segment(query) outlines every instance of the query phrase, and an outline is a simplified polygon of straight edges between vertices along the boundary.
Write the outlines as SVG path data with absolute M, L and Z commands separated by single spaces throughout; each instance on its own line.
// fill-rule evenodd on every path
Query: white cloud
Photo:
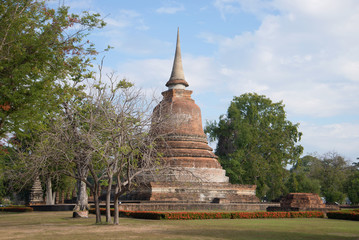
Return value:
M 236 5 L 238 4 L 238 1 L 234 0 L 216 0 L 214 3 L 214 5 L 220 12 L 223 19 L 225 19 L 225 15 L 228 13 L 238 13 L 240 10 L 240 6 Z
M 176 2 L 170 2 L 166 4 L 166 6 L 161 7 L 157 9 L 156 10 L 157 13 L 164 14 L 174 14 L 180 11 L 184 11 L 185 9 L 184 5 Z
M 126 9 L 120 9 L 116 11 L 116 15 L 110 15 L 105 18 L 107 25 L 101 32 L 97 33 L 98 35 L 107 40 L 105 40 L 110 46 L 114 47 L 114 51 L 116 51 L 127 54 L 140 55 L 148 55 L 152 53 L 157 50 L 159 52 L 167 47 L 168 47 L 169 43 L 154 39 L 148 36 L 146 32 L 149 28 L 143 16 L 140 12 L 132 10 Z
M 226 15 L 229 14 L 236 14 L 242 12 L 249 12 L 255 14 L 259 17 L 265 15 L 265 12 L 272 9 L 273 8 L 272 4 L 273 3 L 269 1 L 257 0 L 215 0 L 213 4 L 215 8 L 217 8 L 220 12 L 222 19 L 226 20 Z
M 255 31 L 240 33 L 232 37 L 220 36 L 206 32 L 199 35 L 207 42 L 218 45 L 218 50 L 215 59 L 222 64 L 214 70 L 220 73 L 218 77 L 227 87 L 226 94 L 239 95 L 245 92 L 257 92 L 265 95 L 275 101 L 283 101 L 290 116 L 301 119 L 315 119 L 311 122 L 302 122 L 300 127 L 304 134 L 302 143 L 305 147 L 305 152 L 319 151 L 323 153 L 328 151 L 335 150 L 355 160 L 359 143 L 359 125 L 351 123 L 353 118 L 359 117 L 358 111 L 359 107 L 359 34 L 357 26 L 359 25 L 359 2 L 354 0 L 345 0 L 341 1 L 333 0 L 324 1 L 320 0 L 284 0 L 262 1 L 230 0 L 218 0 L 213 4 L 223 16 L 244 12 L 250 12 L 256 15 L 261 21 L 260 27 Z
M 107 28 L 105 29 L 117 29 L 115 30 L 126 28 L 134 28 L 140 30 L 146 30 L 150 28 L 146 25 L 144 20 L 142 16 L 139 12 L 132 10 L 124 9 L 120 9 L 116 15 L 105 18 L 105 20 L 107 23 Z
M 319 125 L 311 123 L 303 123 L 300 125 L 300 129 L 303 133 L 302 142 L 303 145 L 310 146 L 310 148 L 305 148 L 305 153 L 318 152 L 321 154 L 331 151 L 335 151 L 340 154 L 344 155 L 352 160 L 356 160 L 358 152 L 353 146 L 359 146 L 359 124 L 346 123 L 334 124 Z
M 242 93 L 250 88 L 277 100 L 283 100 L 290 112 L 316 117 L 323 117 L 334 116 L 351 112 L 359 108 L 358 94 L 359 64 L 359 33 L 356 27 L 359 23 L 359 3 L 355 1 L 346 1 L 338 3 L 338 1 L 286 1 L 276 0 L 270 3 L 276 14 L 267 13 L 263 18 L 261 25 L 256 31 L 243 33 L 230 38 L 225 38 L 211 35 L 207 33 L 201 35 L 213 43 L 217 43 L 219 48 L 217 59 L 227 68 L 226 73 L 232 73 L 230 78 L 232 83 L 227 89 L 235 95 Z M 243 10 L 259 11 L 264 8 L 259 4 L 252 4 L 250 8 L 247 1 L 227 0 L 219 0 L 214 3 L 229 12 L 239 6 Z M 268 1 L 263 5 L 268 7 Z M 344 27 L 339 29 L 339 25 Z

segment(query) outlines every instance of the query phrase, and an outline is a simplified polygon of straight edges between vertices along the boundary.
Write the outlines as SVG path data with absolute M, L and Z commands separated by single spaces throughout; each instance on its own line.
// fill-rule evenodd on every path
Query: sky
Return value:
M 119 77 L 127 79 L 146 92 L 154 92 L 158 96 L 166 89 L 165 84 L 170 76 L 174 56 L 177 29 L 179 26 L 183 66 L 186 80 L 189 84 L 188 90 L 193 90 L 192 97 L 202 110 L 202 122 L 218 120 L 220 115 L 225 115 L 232 98 L 251 91 L 266 96 L 274 102 L 283 101 L 287 115 L 287 119 L 293 123 L 299 123 L 299 129 L 303 134 L 300 144 L 304 147 L 304 154 L 335 152 L 352 161 L 357 161 L 359 154 L 359 2 L 354 0 L 156 0 L 52 0 L 50 4 L 54 6 L 65 3 L 74 12 L 88 11 L 100 13 L 107 23 L 106 28 L 93 32 L 89 38 L 96 44 L 98 49 L 104 49 L 108 44 L 114 48 L 104 56 L 104 72 L 115 72 Z

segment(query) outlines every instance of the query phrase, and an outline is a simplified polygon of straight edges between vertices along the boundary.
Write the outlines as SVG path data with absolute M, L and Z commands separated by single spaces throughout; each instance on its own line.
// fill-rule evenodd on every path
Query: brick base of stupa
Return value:
M 119 210 L 134 211 L 205 211 L 252 211 L 250 212 L 259 211 L 265 211 L 268 207 L 272 207 L 279 206 L 279 203 L 213 203 L 191 202 L 160 202 L 142 201 L 140 202 L 122 202 L 119 206 Z
M 143 200 L 159 202 L 185 202 L 230 203 L 259 203 L 259 199 L 255 195 L 256 185 L 238 185 L 227 183 L 217 183 L 183 182 L 151 182 L 148 184 L 143 186 L 135 192 L 131 193 L 130 199 Z

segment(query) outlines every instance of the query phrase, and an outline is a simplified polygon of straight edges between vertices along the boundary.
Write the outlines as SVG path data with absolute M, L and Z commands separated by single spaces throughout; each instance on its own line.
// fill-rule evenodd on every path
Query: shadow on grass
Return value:
M 250 239 L 283 240 L 314 240 L 312 239 L 321 240 L 335 240 L 342 239 L 340 240 L 351 239 L 358 239 L 359 236 L 344 236 L 340 233 L 336 234 L 335 233 L 322 235 L 296 232 L 285 232 L 265 231 L 257 230 L 259 231 L 245 230 L 235 230 L 221 229 L 205 230 L 187 229 L 183 231 L 166 231 L 166 235 L 171 236 L 175 236 L 179 239 L 188 239 L 192 238 L 197 239 L 234 239 L 238 240 L 239 239 L 252 240 Z

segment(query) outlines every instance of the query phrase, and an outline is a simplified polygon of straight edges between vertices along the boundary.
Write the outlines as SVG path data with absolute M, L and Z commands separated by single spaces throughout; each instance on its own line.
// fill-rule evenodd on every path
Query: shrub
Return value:
M 6 207 L 0 207 L 0 211 L 3 212 L 32 212 L 33 210 L 33 208 L 29 207 L 23 207 L 13 206 L 10 206 Z
M 243 219 L 266 218 L 323 218 L 325 213 L 318 211 L 294 212 L 166 212 L 144 211 L 128 211 L 120 210 L 119 212 L 120 216 L 125 217 L 129 217 L 145 219 L 152 219 L 159 220 L 163 219 L 168 220 L 184 220 L 207 219 Z M 100 208 L 101 214 L 105 214 L 105 208 Z M 95 209 L 90 209 L 89 213 L 95 213 Z M 111 213 L 113 216 L 113 209 L 111 209 Z
M 359 212 L 358 210 L 354 210 L 352 211 L 337 211 L 329 212 L 327 213 L 327 217 L 331 219 L 337 219 L 350 220 L 359 221 Z
M 207 219 L 227 219 L 231 218 L 231 213 L 227 212 L 165 212 L 161 218 L 161 219 L 176 220 L 180 220 Z
M 306 211 L 304 212 L 233 212 L 231 218 L 234 219 L 241 218 L 245 219 L 260 218 L 322 218 L 324 217 L 324 213 L 319 211 Z

